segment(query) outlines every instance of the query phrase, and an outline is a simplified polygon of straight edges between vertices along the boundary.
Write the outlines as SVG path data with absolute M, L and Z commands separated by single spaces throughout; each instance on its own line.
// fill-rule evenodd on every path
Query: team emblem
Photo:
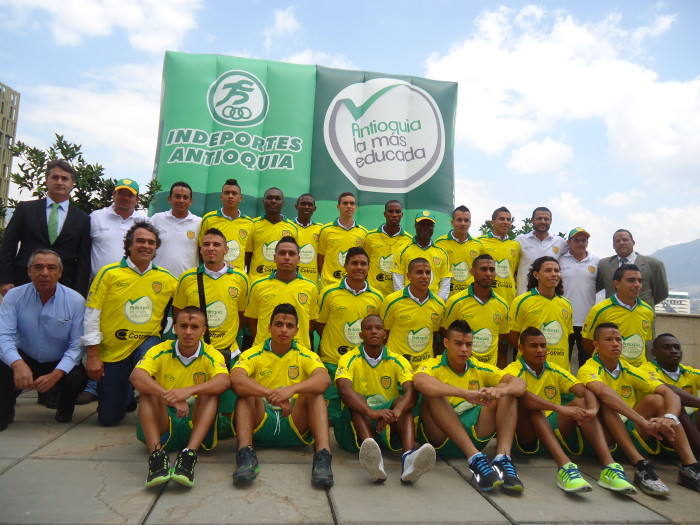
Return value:
M 152 288 L 155 293 L 160 293 L 160 292 L 162 289 L 162 283 L 157 281 L 152 283 Z
M 317 242 L 319 241 L 320 237 L 321 236 L 317 233 L 314 233 L 313 235 L 313 239 Z
M 553 248 L 553 252 L 556 254 L 558 254 L 560 250 L 559 249 L 558 247 L 554 246 Z
M 391 387 L 392 381 L 390 377 L 388 376 L 382 376 L 380 380 L 380 383 L 383 388 L 388 389 Z
M 502 315 L 499 313 L 495 313 L 497 314 L 493 314 L 493 317 L 494 323 L 499 326 L 502 320 Z
M 469 382 L 468 389 L 471 390 L 479 390 L 480 386 L 478 381 L 476 380 L 470 380 Z
M 564 319 L 568 319 L 569 315 L 569 311 L 566 309 L 562 308 L 561 311 L 562 315 Z
M 511 256 L 511 257 L 515 257 L 516 254 L 514 249 L 512 249 L 510 250 Z
M 195 232 L 191 230 L 188 230 L 186 234 L 188 239 L 193 240 L 195 236 Z
M 375 307 L 372 305 L 368 305 L 367 308 L 367 315 L 371 315 L 375 313 Z
M 441 263 L 441 259 L 438 257 L 433 257 L 433 262 L 435 266 L 439 266 Z
M 620 395 L 625 398 L 629 398 L 631 396 L 632 392 L 631 387 L 627 385 L 621 386 L 621 390 Z
M 691 385 L 684 385 L 682 388 L 683 390 L 692 395 L 694 395 L 693 389 Z
M 642 327 L 644 331 L 647 331 L 649 329 L 650 325 L 650 324 L 647 320 L 643 320 L 642 323 Z
M 595 274 L 596 270 L 597 269 L 593 266 L 588 266 L 588 270 L 591 274 Z
M 236 298 L 238 295 L 238 289 L 235 287 L 229 287 L 228 292 L 231 298 Z
M 248 231 L 244 229 L 240 229 L 239 232 L 239 236 L 241 239 L 245 239 L 247 237 L 248 233 Z
M 132 182 L 132 180 L 130 179 L 124 179 L 123 182 L 125 185 L 130 185 Z
M 364 239 L 363 238 L 360 238 L 356 239 L 356 244 L 358 247 L 362 247 L 364 243 Z
M 552 399 L 555 397 L 556 393 L 556 388 L 550 385 L 545 387 L 544 391 L 545 395 L 548 399 Z
M 202 384 L 206 382 L 206 374 L 205 374 L 201 372 L 198 372 L 193 374 L 193 382 L 196 384 Z
M 299 375 L 299 370 L 298 366 L 289 366 L 288 369 L 288 375 L 290 379 L 296 379 Z
M 290 230 L 283 230 L 282 232 L 282 236 L 292 236 L 292 234 Z
M 303 305 L 307 303 L 308 299 L 308 294 L 304 293 L 299 293 L 298 295 L 298 299 L 299 303 Z
M 472 260 L 476 258 L 478 255 L 478 254 L 475 250 L 471 250 L 470 252 L 470 256 Z
M 432 313 L 431 315 L 431 319 L 433 323 L 433 324 L 437 324 L 439 320 L 439 315 L 436 313 Z

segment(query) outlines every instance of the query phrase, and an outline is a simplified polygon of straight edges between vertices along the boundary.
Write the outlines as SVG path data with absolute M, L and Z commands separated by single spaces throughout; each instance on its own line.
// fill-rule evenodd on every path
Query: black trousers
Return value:
M 573 353 L 574 345 L 577 349 L 578 361 L 579 368 L 588 360 L 589 356 L 588 352 L 584 349 L 582 341 L 582 326 L 573 326 L 574 332 L 569 335 L 569 345 L 570 361 L 573 361 Z
M 78 364 L 56 384 L 58 391 L 58 410 L 64 415 L 72 415 L 75 407 L 76 398 L 83 390 L 87 382 L 87 374 L 82 364 Z M 7 422 L 14 417 L 14 407 L 16 398 L 21 394 L 21 390 L 15 387 L 13 369 L 0 360 L 0 422 Z M 58 366 L 58 361 L 41 363 L 30 357 L 20 350 L 19 352 L 22 359 L 30 368 L 34 379 L 51 372 Z

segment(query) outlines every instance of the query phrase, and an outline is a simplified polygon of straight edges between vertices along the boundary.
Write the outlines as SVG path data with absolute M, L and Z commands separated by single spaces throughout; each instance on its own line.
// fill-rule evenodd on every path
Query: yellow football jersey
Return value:
M 128 266 L 124 257 L 121 262 L 105 266 L 98 273 L 91 286 L 86 306 L 101 311 L 100 328 L 103 338 L 99 346 L 100 359 L 105 362 L 118 362 L 129 356 L 144 339 L 151 336 L 158 336 L 161 331 L 161 324 L 165 311 L 175 292 L 178 280 L 167 271 L 154 265 L 142 275 Z
M 219 374 L 229 374 L 222 354 L 211 346 L 200 341 L 198 357 L 188 364 L 184 364 L 177 355 L 175 347 L 176 340 L 167 340 L 149 349 L 141 360 L 137 363 L 136 367 L 144 370 L 150 374 L 160 386 L 166 389 L 183 388 L 207 382 Z
M 307 226 L 302 226 L 298 221 L 294 221 L 298 229 L 297 236 L 297 241 L 299 245 L 300 262 L 298 268 L 299 273 L 303 276 L 314 282 L 319 282 L 317 262 L 318 248 L 320 236 L 320 231 L 324 225 L 321 223 L 312 223 Z
M 297 273 L 297 278 L 287 283 L 280 280 L 276 277 L 276 271 L 273 271 L 268 277 L 264 277 L 251 284 L 247 305 L 245 309 L 245 316 L 251 319 L 257 319 L 257 332 L 254 344 L 263 344 L 269 336 L 270 317 L 276 305 L 283 303 L 291 304 L 297 309 L 299 331 L 296 337 L 304 347 L 310 347 L 310 341 L 309 332 L 310 322 L 318 317 L 318 289 L 315 283 L 303 277 Z
M 242 368 L 248 376 L 262 386 L 272 389 L 288 386 L 299 383 L 308 379 L 314 370 L 320 368 L 325 369 L 318 355 L 294 341 L 290 349 L 283 356 L 279 356 L 270 349 L 271 339 L 268 339 L 261 344 L 257 344 L 241 354 L 233 368 Z
M 365 238 L 364 244 L 364 248 L 370 258 L 370 263 L 368 277 L 368 281 L 372 287 L 384 296 L 391 294 L 394 290 L 393 288 L 392 271 L 395 254 L 399 254 L 402 249 L 412 241 L 412 236 L 402 228 L 394 236 L 390 236 L 384 232 L 383 227 L 380 227 L 375 230 L 370 231 Z
M 489 233 L 477 239 L 482 243 L 483 252 L 492 256 L 496 263 L 496 278 L 492 286 L 496 289 L 496 293 L 505 300 L 507 304 L 510 304 L 516 296 L 515 277 L 519 262 L 521 248 L 519 243 L 511 239 L 502 240 Z
M 239 329 L 239 313 L 245 310 L 248 293 L 248 279 L 246 275 L 229 267 L 226 272 L 215 280 L 204 271 L 204 266 L 200 264 L 200 268 L 193 268 L 183 273 L 179 281 L 173 304 L 174 308 L 183 309 L 188 306 L 200 306 L 199 289 L 197 281 L 197 274 L 201 273 L 204 286 L 209 334 L 212 346 L 218 349 L 229 349 L 233 352 L 239 348 L 236 339 Z
M 465 320 L 473 330 L 473 342 L 472 357 L 478 361 L 496 366 L 498 354 L 499 336 L 509 334 L 508 317 L 508 308 L 505 302 L 492 290 L 490 299 L 483 304 L 475 297 L 472 284 L 466 289 L 450 297 L 446 304 L 442 327 L 446 329 L 456 320 Z
M 210 228 L 217 228 L 224 234 L 229 251 L 224 258 L 227 263 L 240 270 L 243 271 L 245 267 L 245 253 L 250 251 L 249 243 L 252 237 L 253 225 L 252 219 L 241 212 L 239 217 L 231 219 L 224 215 L 220 209 L 205 214 L 202 219 L 198 240 L 198 245 L 201 246 L 203 237 L 206 231 Z
M 452 276 L 450 290 L 450 297 L 461 291 L 466 290 L 470 283 L 474 281 L 470 271 L 475 258 L 483 253 L 483 246 L 481 242 L 468 234 L 468 238 L 464 242 L 457 241 L 454 237 L 454 229 L 447 234 L 435 240 L 435 246 L 442 248 L 447 252 L 450 263 L 450 272 Z
M 621 360 L 619 361 L 620 373 L 616 378 L 607 370 L 600 360 L 599 356 L 596 354 L 585 363 L 578 371 L 577 378 L 585 385 L 593 381 L 598 381 L 602 382 L 613 389 L 622 399 L 627 404 L 632 408 L 648 394 L 654 392 L 658 386 L 662 384 L 659 380 L 655 381 L 649 378 L 648 373 Z
M 431 269 L 430 291 L 437 296 L 439 291 L 441 279 L 453 276 L 450 272 L 450 262 L 449 257 L 446 251 L 432 243 L 428 247 L 424 248 L 418 245 L 414 239 L 411 243 L 407 244 L 399 253 L 398 257 L 394 256 L 394 263 L 393 272 L 404 276 L 406 285 L 410 282 L 407 277 L 408 267 L 412 260 L 418 258 L 424 258 L 429 262 Z
M 367 315 L 379 313 L 383 298 L 381 294 L 377 293 L 367 285 L 366 290 L 356 295 L 348 287 L 344 278 L 338 285 L 332 284 L 321 290 L 319 312 L 317 322 L 325 324 L 320 343 L 319 353 L 324 363 L 337 364 L 340 357 L 356 346 L 362 343 L 360 338 L 361 322 Z
M 553 363 L 545 362 L 542 372 L 538 377 L 530 370 L 522 357 L 521 357 L 507 366 L 504 370 L 504 374 L 509 374 L 515 377 L 519 377 L 525 380 L 527 384 L 527 390 L 532 393 L 557 405 L 561 405 L 561 395 L 569 393 L 570 389 L 575 385 L 581 382 L 566 370 Z M 545 415 L 549 415 L 552 411 L 545 411 Z
M 324 261 L 321 273 L 321 286 L 325 287 L 331 284 L 337 283 L 347 276 L 344 268 L 347 251 L 353 247 L 362 247 L 367 231 L 364 227 L 356 223 L 353 227 L 347 229 L 340 225 L 339 220 L 337 219 L 322 228 L 320 232 L 318 253 L 324 256 Z
M 411 367 L 407 360 L 400 355 L 390 351 L 384 346 L 381 360 L 375 367 L 370 364 L 364 355 L 363 343 L 341 357 L 335 377 L 336 381 L 341 378 L 350 380 L 353 384 L 353 389 L 366 398 L 367 403 L 371 408 L 379 406 L 399 397 L 399 388 L 404 382 L 412 380 L 413 376 Z
M 655 358 L 652 361 L 648 361 L 640 366 L 639 368 L 652 375 L 646 376 L 650 379 L 655 379 L 667 384 L 673 385 L 683 390 L 692 396 L 697 396 L 700 389 L 700 369 L 698 369 L 679 364 L 678 368 L 679 376 L 677 380 L 672 377 L 658 364 Z
M 424 361 L 433 357 L 433 334 L 439 330 L 441 320 L 444 313 L 444 302 L 439 298 L 431 293 L 422 305 L 415 301 L 409 294 L 409 286 L 384 298 L 380 315 L 384 320 L 385 329 L 390 331 L 387 346 L 396 352 L 405 356 L 415 370 Z
M 505 373 L 497 367 L 467 359 L 467 369 L 461 373 L 453 370 L 449 363 L 447 351 L 441 356 L 435 357 L 421 364 L 414 374 L 425 373 L 437 379 L 446 384 L 456 387 L 471 390 L 478 390 L 484 387 L 494 387 L 498 385 Z M 448 400 L 457 413 L 461 414 L 474 406 L 463 398 L 449 395 Z
M 568 338 L 569 334 L 573 333 L 573 312 L 571 304 L 565 297 L 556 295 L 551 299 L 540 295 L 535 287 L 528 292 L 515 298 L 509 310 L 509 325 L 511 331 L 521 332 L 531 325 L 541 330 L 546 338 L 548 350 L 548 361 L 558 365 L 566 370 L 570 370 Z
M 252 282 L 273 272 L 276 268 L 274 261 L 275 248 L 278 242 L 282 237 L 287 236 L 298 238 L 298 230 L 296 224 L 283 217 L 281 221 L 274 224 L 269 221 L 263 216 L 253 219 L 253 226 L 252 239 L 250 243 L 250 250 L 252 254 L 251 262 L 248 271 L 249 279 Z
M 630 310 L 620 304 L 616 294 L 611 297 L 593 306 L 586 317 L 582 332 L 582 337 L 592 340 L 596 326 L 603 323 L 610 322 L 617 324 L 623 339 L 623 345 L 621 357 L 634 366 L 639 366 L 647 361 L 645 353 L 645 342 L 653 339 L 654 309 L 646 303 L 638 299 L 634 308 Z

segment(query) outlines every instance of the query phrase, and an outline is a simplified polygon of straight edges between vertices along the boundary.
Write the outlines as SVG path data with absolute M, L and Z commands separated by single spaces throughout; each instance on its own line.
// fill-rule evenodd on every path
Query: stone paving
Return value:
M 527 491 L 520 495 L 498 490 L 485 494 L 473 487 L 465 460 L 442 460 L 414 486 L 401 486 L 399 455 L 386 455 L 388 479 L 382 486 L 369 483 L 355 456 L 337 449 L 333 451 L 335 486 L 326 492 L 310 486 L 311 448 L 258 450 L 261 469 L 259 478 L 248 488 L 236 488 L 231 484 L 235 440 L 222 440 L 214 451 L 200 453 L 195 488 L 188 489 L 172 482 L 149 490 L 143 487 L 147 466 L 145 447 L 134 437 L 135 414 L 129 414 L 124 424 L 114 428 L 102 428 L 96 423 L 95 404 L 78 407 L 72 424 L 56 424 L 53 411 L 37 404 L 35 394 L 25 394 L 18 401 L 16 422 L 0 435 L 0 523 L 74 523 L 78 524 L 143 523 L 243 523 L 325 524 L 416 523 L 540 524 L 551 523 L 700 523 L 700 494 L 676 485 L 676 466 L 657 460 L 657 469 L 672 491 L 671 497 L 661 500 L 640 494 L 632 497 L 612 494 L 595 485 L 600 467 L 590 459 L 578 462 L 595 491 L 581 495 L 566 495 L 556 487 L 556 470 L 550 459 L 514 457 Z M 633 470 L 625 465 L 630 479 Z

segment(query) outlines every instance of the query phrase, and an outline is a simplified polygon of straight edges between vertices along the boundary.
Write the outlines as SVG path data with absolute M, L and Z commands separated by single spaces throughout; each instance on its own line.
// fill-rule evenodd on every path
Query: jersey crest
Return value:
M 631 386 L 625 385 L 621 387 L 621 396 L 625 398 L 629 398 L 631 396 L 632 392 Z
M 155 294 L 156 293 L 160 293 L 160 292 L 162 289 L 162 284 L 163 283 L 156 281 L 152 283 L 152 288 Z
M 545 387 L 544 391 L 545 395 L 548 399 L 552 399 L 555 397 L 556 393 L 556 388 L 550 385 Z
M 298 366 L 293 365 L 288 367 L 288 375 L 290 379 L 296 379 L 299 375 L 299 370 Z
M 380 383 L 383 388 L 388 389 L 391 387 L 392 381 L 390 377 L 388 376 L 382 376 L 380 379 Z

